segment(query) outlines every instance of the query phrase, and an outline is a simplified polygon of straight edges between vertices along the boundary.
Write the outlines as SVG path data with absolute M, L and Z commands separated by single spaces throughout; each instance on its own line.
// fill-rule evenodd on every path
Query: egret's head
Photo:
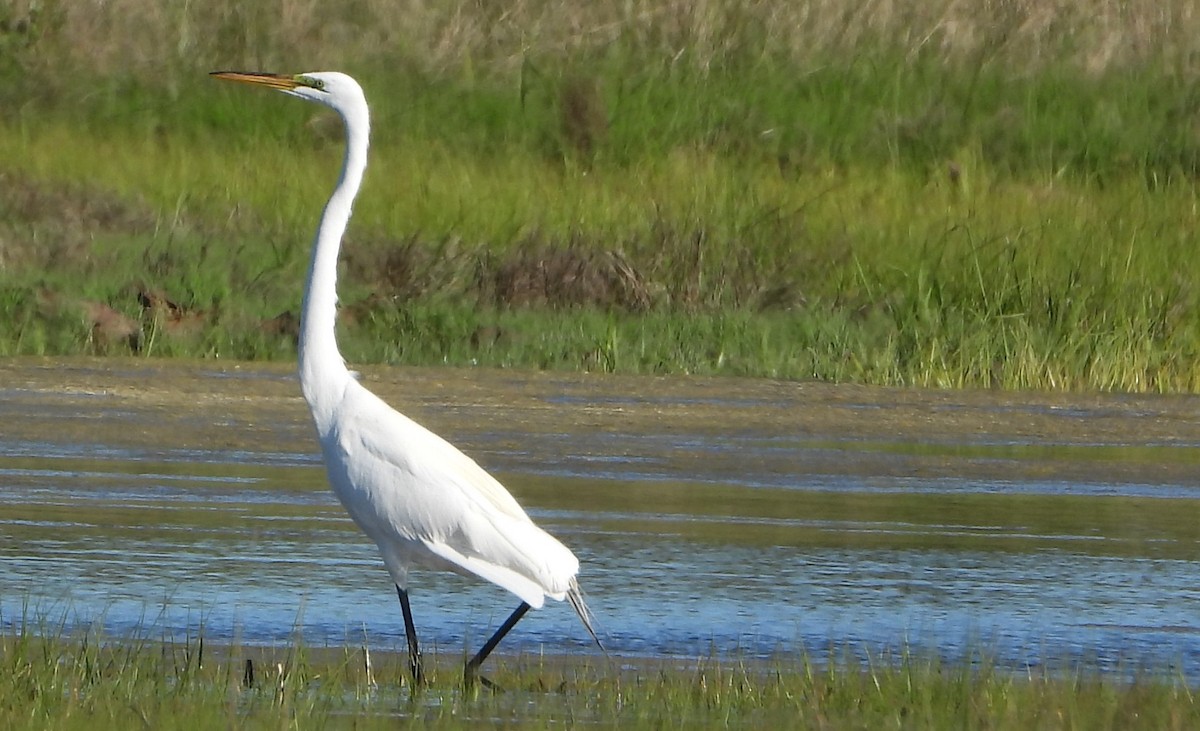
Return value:
M 269 87 L 308 100 L 318 102 L 344 113 L 353 106 L 365 106 L 365 99 L 363 91 L 359 85 L 351 76 L 338 72 L 313 72 L 294 75 L 284 75 L 256 72 L 217 71 L 210 74 L 216 78 Z

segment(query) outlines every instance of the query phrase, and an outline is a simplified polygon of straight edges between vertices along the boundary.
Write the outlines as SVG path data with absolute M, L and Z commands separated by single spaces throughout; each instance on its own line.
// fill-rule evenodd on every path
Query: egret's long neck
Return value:
M 336 282 L 338 257 L 341 241 L 351 215 L 353 202 L 359 190 L 366 165 L 369 140 L 369 121 L 367 109 L 364 102 L 360 108 L 341 110 L 348 139 L 341 177 L 325 207 L 313 245 L 302 310 L 298 357 L 301 386 L 320 429 L 321 416 L 332 408 L 331 399 L 339 398 L 349 373 L 337 347 L 335 332 L 337 308 Z

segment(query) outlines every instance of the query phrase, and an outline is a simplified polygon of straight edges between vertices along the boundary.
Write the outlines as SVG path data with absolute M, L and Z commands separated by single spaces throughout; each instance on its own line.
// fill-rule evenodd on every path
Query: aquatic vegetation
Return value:
M 127 638 L 45 633 L 21 625 L 0 636 L 0 722 L 7 728 L 80 728 L 141 726 L 182 729 L 333 725 L 361 727 L 475 728 L 481 723 L 525 728 L 585 724 L 627 728 L 698 727 L 881 728 L 1193 728 L 1200 720 L 1200 706 L 1192 689 L 1168 676 L 1119 681 L 1083 670 L 1058 676 L 1000 671 L 985 660 L 957 665 L 907 655 L 817 666 L 797 657 L 750 663 L 734 657 L 675 661 L 632 659 L 609 662 L 593 657 L 507 657 L 499 663 L 493 676 L 503 691 L 465 690 L 454 663 L 433 663 L 427 687 L 414 692 L 404 681 L 403 656 L 351 646 L 314 649 L 296 645 L 267 648 L 207 645 L 202 636 L 167 643 L 136 636 Z

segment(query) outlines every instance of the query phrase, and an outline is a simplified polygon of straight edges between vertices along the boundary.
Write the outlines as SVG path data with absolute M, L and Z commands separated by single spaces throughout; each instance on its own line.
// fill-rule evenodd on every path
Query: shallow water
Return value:
M 790 652 L 863 656 L 907 648 L 956 660 L 979 650 L 1014 668 L 1085 664 L 1110 672 L 1170 671 L 1200 682 L 1200 399 L 936 392 L 725 379 L 629 378 L 458 370 L 372 369 L 363 379 L 390 402 L 455 442 L 501 478 L 541 524 L 573 548 L 583 563 L 581 578 L 608 646 L 617 655 L 693 658 L 714 652 L 766 657 Z M 372 545 L 355 530 L 328 489 L 298 387 L 287 366 L 24 360 L 0 364 L 0 620 L 7 626 L 37 616 L 50 626 L 100 623 L 108 630 L 279 645 L 299 633 L 313 646 L 366 642 L 385 649 L 403 649 L 403 625 L 391 586 Z M 427 651 L 455 656 L 478 643 L 517 603 L 501 590 L 451 575 L 418 572 L 412 581 L 413 608 Z M 592 652 L 570 608 L 554 603 L 526 617 L 502 647 L 509 652 Z

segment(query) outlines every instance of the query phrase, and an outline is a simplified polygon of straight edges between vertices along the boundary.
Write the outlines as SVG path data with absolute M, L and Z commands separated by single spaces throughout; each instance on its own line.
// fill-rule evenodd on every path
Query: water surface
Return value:
M 760 657 L 797 652 L 860 656 L 910 648 L 956 660 L 980 649 L 1013 668 L 1086 664 L 1111 672 L 1164 671 L 1200 678 L 1200 399 L 939 392 L 722 379 L 634 378 L 429 369 L 370 369 L 363 380 L 397 407 L 453 441 L 501 478 L 536 520 L 574 549 L 584 565 L 580 578 L 614 654 L 682 658 L 731 653 Z M 281 645 L 298 633 L 310 644 L 403 648 L 403 625 L 393 590 L 372 545 L 354 528 L 328 490 L 299 388 L 288 366 L 21 360 L 0 365 L 0 620 L 9 625 L 31 616 L 74 625 L 101 624 L 106 630 Z M 421 572 L 410 587 L 418 625 L 429 651 L 456 655 L 477 645 L 517 602 L 499 589 L 451 575 Z M 588 653 L 588 638 L 567 606 L 554 603 L 526 618 L 503 647 L 508 651 Z

